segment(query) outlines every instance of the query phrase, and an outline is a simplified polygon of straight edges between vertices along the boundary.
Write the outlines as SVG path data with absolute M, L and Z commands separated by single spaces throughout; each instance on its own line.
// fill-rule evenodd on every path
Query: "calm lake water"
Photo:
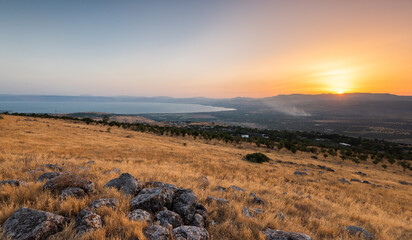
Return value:
M 0 111 L 4 111 L 24 113 L 65 113 L 88 112 L 102 112 L 118 114 L 138 114 L 161 113 L 182 113 L 205 112 L 228 111 L 236 109 L 208 106 L 196 104 L 159 103 L 147 102 L 37 102 L 29 101 L 31 102 L 23 101 L 0 101 Z

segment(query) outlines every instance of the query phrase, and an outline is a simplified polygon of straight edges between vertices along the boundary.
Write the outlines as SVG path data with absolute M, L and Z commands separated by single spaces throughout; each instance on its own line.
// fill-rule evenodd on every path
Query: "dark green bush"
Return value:
M 271 159 L 265 155 L 261 153 L 253 153 L 251 154 L 247 154 L 245 158 L 246 158 L 246 160 L 250 162 L 259 163 L 267 162 Z

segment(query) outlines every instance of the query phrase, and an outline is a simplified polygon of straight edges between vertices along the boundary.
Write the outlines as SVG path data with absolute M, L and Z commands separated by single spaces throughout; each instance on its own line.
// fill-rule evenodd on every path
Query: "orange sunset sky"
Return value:
M 412 95 L 412 0 L 369 0 L 321 1 L 316 0 L 294 1 L 217 1 L 178 1 L 174 2 L 140 1 L 87 1 L 0 1 L 0 8 L 0 94 L 120 95 L 189 97 L 198 96 L 223 98 L 240 96 L 249 97 L 263 97 L 281 94 L 302 93 L 309 94 L 363 92 Z

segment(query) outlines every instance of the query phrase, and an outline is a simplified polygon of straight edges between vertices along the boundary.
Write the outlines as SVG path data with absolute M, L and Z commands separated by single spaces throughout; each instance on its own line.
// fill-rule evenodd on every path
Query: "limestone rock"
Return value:
M 209 235 L 208 231 L 204 228 L 192 226 L 182 226 L 172 230 L 173 238 L 175 240 L 209 240 Z
M 309 236 L 305 234 L 301 233 L 290 232 L 286 232 L 279 230 L 275 230 L 268 228 L 262 232 L 265 234 L 266 238 L 266 240 L 311 240 L 313 239 Z
M 111 180 L 103 187 L 114 188 L 115 188 L 122 191 L 127 195 L 136 195 L 143 187 L 143 186 L 140 181 L 128 173 L 123 173 L 117 178 Z

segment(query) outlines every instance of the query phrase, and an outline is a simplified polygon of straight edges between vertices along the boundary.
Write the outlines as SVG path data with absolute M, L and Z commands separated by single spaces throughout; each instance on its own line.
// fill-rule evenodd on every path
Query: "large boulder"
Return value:
M 103 199 L 98 199 L 93 201 L 90 205 L 90 208 L 95 209 L 97 209 L 101 207 L 110 207 L 114 209 L 115 208 L 119 205 L 119 201 L 115 198 L 101 198 Z
M 168 229 L 162 226 L 156 225 L 151 225 L 153 226 L 149 226 L 143 229 L 143 233 L 145 237 L 149 240 L 169 240 L 170 238 L 170 233 Z
M 6 180 L 0 181 L 0 187 L 4 185 L 18 186 L 27 186 L 27 183 L 23 181 L 14 179 L 10 180 Z
M 142 183 L 137 179 L 130 174 L 128 173 L 123 173 L 117 178 L 110 180 L 106 185 L 105 183 L 104 187 L 111 188 L 115 188 L 122 191 L 127 195 L 136 195 L 143 187 Z
M 146 221 L 147 223 L 147 224 L 151 225 L 152 223 L 151 217 L 150 213 L 144 210 L 140 209 L 136 209 L 128 214 L 128 219 L 132 221 Z
M 61 192 L 59 196 L 60 199 L 64 200 L 69 197 L 77 198 L 81 198 L 85 196 L 86 196 L 86 192 L 82 189 L 77 187 L 68 187 L 61 191 Z
M 90 209 L 89 208 L 85 208 L 76 216 L 75 221 L 75 228 L 76 232 L 82 235 L 82 234 L 94 231 L 102 227 L 102 221 L 101 216 L 96 213 Z
M 184 224 L 189 225 L 192 221 L 194 217 L 196 210 L 197 199 L 195 195 L 192 190 L 188 189 L 181 188 L 181 189 L 176 190 L 174 195 L 173 197 L 172 208 L 171 210 L 177 213 L 182 217 Z
M 142 190 L 141 190 L 139 194 L 135 197 L 130 200 L 130 204 L 133 210 L 134 209 L 142 209 L 153 213 L 162 210 L 164 205 L 165 205 L 166 201 L 167 194 L 165 190 L 161 188 L 146 188 Z
M 349 225 L 350 226 L 346 226 L 345 231 L 347 231 L 350 235 L 354 235 L 360 237 L 362 236 L 365 240 L 372 240 L 374 239 L 374 235 L 361 227 L 357 226 Z
M 47 181 L 61 175 L 61 173 L 59 172 L 46 172 L 48 173 L 44 173 L 38 177 L 37 182 L 42 182 Z
M 293 232 L 286 232 L 279 230 L 275 230 L 268 228 L 264 231 L 263 232 L 266 237 L 266 240 L 312 240 L 312 238 L 306 234 Z
M 62 231 L 68 221 L 65 217 L 48 212 L 22 207 L 14 213 L 3 223 L 2 228 L 6 236 L 12 239 L 21 240 L 36 240 L 45 239 L 54 234 L 60 231 Z
M 65 189 L 70 187 L 74 187 L 83 189 L 86 193 L 90 193 L 94 192 L 95 184 L 88 179 L 82 176 L 74 174 L 68 173 L 66 173 L 59 176 L 53 178 L 48 181 L 43 185 L 43 189 L 45 190 L 49 190 L 53 192 L 57 192 L 60 193 Z
M 209 240 L 209 235 L 208 231 L 204 228 L 193 226 L 182 226 L 172 230 L 173 238 L 175 240 Z
M 156 215 L 156 221 L 157 219 L 160 223 L 160 225 L 165 227 L 169 229 L 171 228 L 175 228 L 183 225 L 183 221 L 179 214 L 169 210 L 163 210 Z

